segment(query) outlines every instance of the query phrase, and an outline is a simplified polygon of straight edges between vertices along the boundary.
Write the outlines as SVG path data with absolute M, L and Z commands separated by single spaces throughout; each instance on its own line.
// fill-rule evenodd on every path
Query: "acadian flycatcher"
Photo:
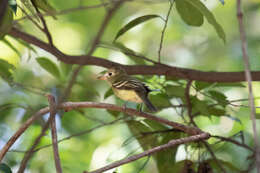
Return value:
M 102 80 L 106 80 L 111 86 L 114 93 L 117 96 L 123 100 L 128 101 L 139 103 L 144 103 L 150 111 L 154 112 L 157 111 L 157 110 L 149 100 L 148 97 L 149 92 L 153 91 L 150 89 L 143 83 L 137 79 L 130 76 L 125 72 L 125 70 L 120 67 L 114 67 L 110 69 L 109 69 L 103 74 L 98 77 L 98 79 Z

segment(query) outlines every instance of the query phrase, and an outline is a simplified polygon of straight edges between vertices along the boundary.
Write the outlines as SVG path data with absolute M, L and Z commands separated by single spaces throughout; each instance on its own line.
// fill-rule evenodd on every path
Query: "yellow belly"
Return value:
M 141 98 L 137 95 L 135 91 L 127 90 L 121 90 L 113 89 L 114 92 L 116 96 L 123 100 L 128 101 L 139 103 L 142 103 L 143 102 Z

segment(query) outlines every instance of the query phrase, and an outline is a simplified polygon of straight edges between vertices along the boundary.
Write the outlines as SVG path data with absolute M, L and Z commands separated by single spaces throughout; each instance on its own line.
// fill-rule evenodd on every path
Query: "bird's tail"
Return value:
M 157 110 L 157 109 L 150 101 L 147 97 L 143 97 L 142 99 L 148 109 L 152 112 L 156 112 Z

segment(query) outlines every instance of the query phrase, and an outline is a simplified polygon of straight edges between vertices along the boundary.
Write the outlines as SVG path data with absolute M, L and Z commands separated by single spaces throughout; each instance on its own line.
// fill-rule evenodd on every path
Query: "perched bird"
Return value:
M 111 85 L 112 89 L 116 96 L 117 96 L 123 100 L 128 101 L 139 103 L 144 103 L 151 112 L 153 112 L 157 111 L 157 110 L 149 100 L 148 97 L 149 92 L 153 91 L 151 90 L 143 83 L 137 79 L 130 76 L 125 72 L 125 70 L 120 67 L 114 67 L 110 69 L 109 69 L 103 74 L 98 77 L 98 79 L 103 80 L 105 80 Z

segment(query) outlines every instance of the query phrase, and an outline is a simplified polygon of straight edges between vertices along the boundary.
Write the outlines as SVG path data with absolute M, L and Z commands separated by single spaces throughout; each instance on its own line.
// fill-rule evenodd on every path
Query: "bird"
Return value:
M 152 112 L 156 112 L 157 108 L 152 104 L 148 98 L 148 95 L 152 90 L 147 87 L 144 83 L 135 78 L 128 75 L 124 69 L 118 66 L 110 68 L 106 71 L 101 73 L 102 74 L 98 76 L 98 79 L 107 81 L 110 84 L 113 91 L 116 96 L 125 101 L 128 101 L 138 103 L 144 103 L 148 109 Z

